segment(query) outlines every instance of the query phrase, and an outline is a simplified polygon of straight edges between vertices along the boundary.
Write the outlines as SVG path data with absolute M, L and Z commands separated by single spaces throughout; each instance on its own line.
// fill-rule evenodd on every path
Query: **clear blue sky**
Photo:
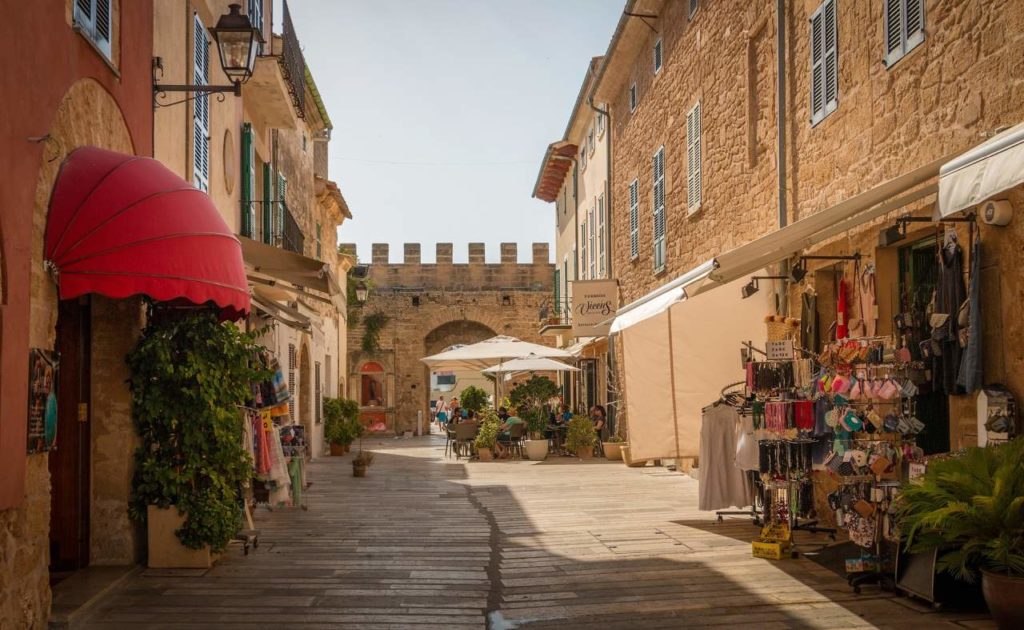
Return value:
M 456 262 L 465 262 L 467 242 L 487 242 L 487 261 L 498 261 L 500 242 L 518 242 L 520 260 L 530 260 L 530 243 L 554 241 L 554 212 L 552 206 L 530 197 L 546 144 L 560 139 L 591 57 L 604 54 L 624 4 L 623 0 L 292 0 L 289 4 L 301 44 L 334 125 L 329 175 L 338 182 L 355 217 L 340 228 L 339 242 L 356 242 L 361 260 L 369 261 L 371 242 L 389 242 L 393 262 L 401 259 L 403 242 L 422 242 L 424 261 L 433 261 L 435 242 L 454 242 Z

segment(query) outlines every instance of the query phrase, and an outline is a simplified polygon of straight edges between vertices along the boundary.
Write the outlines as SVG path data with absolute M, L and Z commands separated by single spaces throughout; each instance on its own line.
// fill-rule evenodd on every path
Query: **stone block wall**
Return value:
M 633 58 L 628 72 L 609 73 L 613 132 L 613 260 L 625 304 L 715 255 L 777 229 L 776 101 L 775 2 L 703 2 L 691 21 L 686 16 L 688 1 L 666 0 L 651 25 L 659 32 L 635 30 L 644 41 L 622 50 Z M 1024 67 L 1018 54 L 1024 41 L 1024 0 L 926 0 L 924 41 L 889 68 L 884 63 L 883 5 L 879 2 L 838 2 L 838 108 L 815 126 L 810 123 L 809 19 L 822 3 L 818 0 L 787 3 L 785 85 L 787 222 L 794 222 L 932 161 L 961 153 L 1003 128 L 1024 122 Z M 1024 324 L 1013 314 L 1024 287 L 1019 269 L 1024 260 L 1024 229 L 1016 219 L 1006 228 L 980 226 L 984 243 L 985 381 L 1004 381 L 1019 395 L 1024 395 L 1024 362 L 1005 350 L 1024 344 Z M 820 245 L 822 253 L 860 252 L 870 259 L 894 255 L 877 249 L 877 232 L 903 213 L 931 214 L 934 198 L 930 197 Z M 652 260 L 652 155 L 665 145 L 667 236 L 666 272 L 655 276 Z M 698 99 L 702 107 L 702 143 L 703 205 L 691 215 L 686 212 L 686 114 Z M 971 443 L 972 397 L 951 397 L 953 447 Z M 640 184 L 640 256 L 630 260 L 628 233 L 628 185 L 636 177 Z M 654 75 L 650 52 L 659 36 L 663 40 L 664 68 Z M 639 106 L 630 114 L 627 88 L 636 80 Z M 1024 193 L 1018 188 L 1004 195 L 1023 211 Z M 885 278 L 890 290 L 897 279 Z
M 612 147 L 612 269 L 620 281 L 623 303 L 628 303 L 719 253 L 765 234 L 777 225 L 774 168 L 774 23 L 772 19 L 774 3 L 733 0 L 703 2 L 691 21 L 687 19 L 688 2 L 669 0 L 664 5 L 646 33 L 623 81 L 601 86 L 610 96 Z M 702 112 L 702 205 L 691 213 L 687 206 L 687 112 L 699 101 Z M 663 146 L 664 150 L 666 220 L 666 258 L 664 271 L 656 275 L 653 262 L 653 156 Z M 629 185 L 635 178 L 639 185 L 639 256 L 631 259 L 629 235 Z M 655 75 L 651 56 L 656 40 L 662 39 L 663 68 Z M 630 113 L 629 85 L 636 81 L 639 105 Z
M 370 268 L 371 288 L 367 302 L 359 309 L 360 317 L 349 322 L 348 333 L 349 397 L 359 399 L 360 367 L 368 361 L 380 362 L 386 373 L 388 431 L 415 430 L 418 411 L 427 413 L 430 391 L 429 370 L 420 360 L 455 343 L 472 343 L 497 335 L 508 335 L 536 343 L 546 343 L 539 335 L 538 313 L 543 304 L 551 300 L 554 265 L 548 262 L 549 252 L 547 243 L 533 244 L 533 263 L 515 262 L 516 244 L 502 244 L 502 264 L 484 263 L 486 251 L 482 243 L 469 244 L 469 264 L 452 264 L 452 243 L 441 243 L 436 246 L 437 264 L 419 263 L 420 244 L 404 244 L 404 263 L 388 263 L 389 247 L 385 244 L 373 244 Z M 379 336 L 380 352 L 371 356 L 361 351 L 364 330 L 362 316 L 382 312 L 390 318 Z M 354 252 L 355 246 L 346 244 L 345 249 Z

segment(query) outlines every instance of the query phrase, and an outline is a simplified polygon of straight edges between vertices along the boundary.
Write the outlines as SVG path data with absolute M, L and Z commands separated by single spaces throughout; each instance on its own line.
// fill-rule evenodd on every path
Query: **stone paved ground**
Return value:
M 351 478 L 349 457 L 324 459 L 313 464 L 308 511 L 259 512 L 262 546 L 246 558 L 236 547 L 213 569 L 200 575 L 177 575 L 143 570 L 99 603 L 85 626 L 91 629 L 281 628 L 438 628 L 703 628 L 894 628 L 899 630 L 995 627 L 979 616 L 940 614 L 904 599 L 883 596 L 874 588 L 856 597 L 841 578 L 806 559 L 775 562 L 751 559 L 749 541 L 756 530 L 743 518 L 716 525 L 711 514 L 696 511 L 697 483 L 687 477 L 660 468 L 630 469 L 619 463 L 557 459 L 542 462 L 465 463 L 442 459 L 443 441 L 434 437 L 366 444 L 379 454 L 366 479 Z

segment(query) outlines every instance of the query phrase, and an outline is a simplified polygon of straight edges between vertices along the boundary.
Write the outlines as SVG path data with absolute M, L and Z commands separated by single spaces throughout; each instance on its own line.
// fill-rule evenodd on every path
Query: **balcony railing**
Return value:
M 538 315 L 538 321 L 542 329 L 552 327 L 566 327 L 571 326 L 571 299 L 562 296 L 557 302 L 553 300 L 548 300 L 539 308 Z
M 282 239 L 281 244 L 282 248 L 296 253 L 304 255 L 304 236 L 299 226 L 294 217 L 286 205 L 281 204 L 283 222 Z
M 281 65 L 288 88 L 299 117 L 304 118 L 305 114 L 304 104 L 305 100 L 305 60 L 291 19 L 287 0 L 283 4 L 283 25 Z

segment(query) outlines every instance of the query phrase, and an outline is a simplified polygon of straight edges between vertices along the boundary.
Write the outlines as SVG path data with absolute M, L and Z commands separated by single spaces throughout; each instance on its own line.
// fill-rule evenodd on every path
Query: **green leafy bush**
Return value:
M 478 449 L 485 448 L 490 449 L 494 449 L 496 443 L 499 435 L 501 422 L 494 410 L 490 408 L 485 408 L 479 413 L 480 423 L 479 430 L 475 439 L 474 444 Z
M 389 315 L 381 312 L 364 315 L 362 322 L 364 327 L 364 332 L 361 344 L 362 351 L 367 354 L 373 356 L 378 354 L 381 350 L 380 341 L 380 334 L 390 319 Z
M 515 386 L 510 393 L 509 398 L 511 405 L 518 409 L 520 413 L 520 417 L 524 417 L 532 411 L 543 412 L 544 403 L 559 394 L 559 387 L 547 377 L 534 375 L 529 379 Z
M 486 391 L 481 388 L 474 386 L 469 386 L 462 391 L 458 399 L 462 408 L 478 413 L 489 405 L 489 396 Z
M 255 334 L 246 333 L 233 325 L 220 323 L 215 315 L 207 311 L 184 314 L 153 309 L 139 342 L 126 359 L 130 369 L 131 411 L 142 443 L 136 453 L 132 496 L 128 511 L 133 519 L 145 521 L 147 506 L 175 507 L 187 517 L 176 535 L 187 548 L 198 549 L 208 545 L 215 551 L 222 551 L 239 529 L 242 506 L 241 487 L 251 477 L 251 459 L 243 446 L 243 419 L 239 409 L 251 397 L 250 382 L 270 379 L 271 373 L 253 366 L 252 356 L 266 350 L 257 344 Z
M 905 483 L 897 504 L 902 529 L 909 547 L 914 552 L 939 550 L 937 568 L 965 581 L 975 581 L 979 568 L 1011 576 L 1024 577 L 1024 438 L 1018 438 L 1006 444 L 970 449 L 960 457 L 930 462 L 923 478 Z
M 581 415 L 573 415 L 568 423 L 565 443 L 567 448 L 571 453 L 581 449 L 592 448 L 596 442 L 596 436 L 592 422 L 587 416 Z
M 324 434 L 325 439 L 329 444 L 340 445 L 350 445 L 356 438 L 361 436 L 361 432 L 357 433 L 357 427 L 361 428 L 362 424 L 358 421 L 358 405 L 355 401 L 343 398 L 323 398 L 323 403 L 324 417 L 325 415 Z

